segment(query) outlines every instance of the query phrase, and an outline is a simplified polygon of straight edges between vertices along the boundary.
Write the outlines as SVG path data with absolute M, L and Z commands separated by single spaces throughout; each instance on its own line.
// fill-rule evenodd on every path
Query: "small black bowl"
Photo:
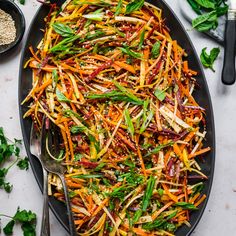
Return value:
M 17 46 L 20 42 L 21 41 L 25 31 L 25 19 L 23 14 L 19 7 L 13 1 L 9 0 L 0 0 L 0 9 L 11 15 L 15 23 L 16 31 L 16 36 L 15 40 L 11 43 L 6 45 L 0 45 L 0 55 L 1 55 L 7 52 Z

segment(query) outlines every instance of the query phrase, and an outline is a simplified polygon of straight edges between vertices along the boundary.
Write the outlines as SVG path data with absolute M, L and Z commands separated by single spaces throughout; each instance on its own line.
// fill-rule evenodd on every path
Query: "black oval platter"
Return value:
M 183 226 L 176 231 L 176 236 L 184 236 L 190 235 L 198 223 L 205 209 L 209 197 L 213 179 L 215 159 L 215 135 L 213 113 L 210 95 L 205 77 L 199 59 L 191 41 L 184 28 L 174 13 L 166 3 L 162 0 L 148 0 L 147 2 L 162 9 L 165 20 L 166 18 L 166 23 L 170 30 L 172 37 L 177 40 L 180 45 L 184 48 L 188 54 L 189 65 L 192 69 L 197 71 L 198 73 L 197 79 L 200 89 L 195 91 L 195 98 L 200 105 L 206 109 L 206 116 L 207 134 L 205 144 L 213 149 L 205 156 L 204 161 L 200 163 L 203 173 L 209 178 L 205 183 L 205 187 L 203 191 L 207 195 L 207 199 L 201 205 L 198 211 L 195 211 L 190 214 L 190 219 L 191 227 Z M 27 95 L 30 90 L 32 85 L 31 82 L 32 75 L 30 69 L 23 69 L 25 63 L 30 57 L 29 47 L 33 46 L 35 49 L 43 36 L 42 30 L 45 26 L 44 19 L 49 11 L 49 7 L 45 5 L 42 5 L 36 14 L 29 29 L 27 39 L 25 43 L 20 64 L 19 83 L 19 105 L 21 125 L 25 147 L 36 179 L 42 191 L 42 182 L 43 180 L 41 167 L 37 159 L 30 154 L 29 142 L 31 123 L 31 119 L 23 119 L 23 115 L 27 110 L 27 104 L 22 107 L 21 103 Z M 68 232 L 68 222 L 65 205 L 54 198 L 50 197 L 50 206 L 52 210 L 57 218 Z

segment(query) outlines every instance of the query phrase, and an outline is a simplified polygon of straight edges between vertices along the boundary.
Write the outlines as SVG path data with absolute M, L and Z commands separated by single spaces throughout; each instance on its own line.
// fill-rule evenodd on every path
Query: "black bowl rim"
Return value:
M 160 0 L 169 10 L 185 33 L 185 36 L 188 41 L 195 56 L 201 73 L 203 78 L 201 78 L 204 82 L 207 95 L 209 102 L 209 107 L 208 109 L 210 114 L 211 120 L 210 122 L 212 127 L 212 136 L 211 157 L 212 159 L 210 177 L 209 175 L 207 192 L 206 194 L 207 196 L 200 210 L 199 208 L 199 214 L 197 218 L 191 226 L 189 230 L 185 236 L 189 236 L 191 235 L 201 219 L 207 205 L 212 187 L 215 168 L 216 145 L 215 136 L 215 126 L 213 109 L 212 102 L 207 82 L 204 71 L 196 50 L 193 44 L 191 39 L 180 20 L 170 6 L 165 0 Z M 21 103 L 19 99 L 19 108 L 20 122 L 24 143 L 25 147 L 27 147 L 26 150 L 28 156 L 33 157 L 29 150 L 29 145 L 25 131 L 24 132 L 23 113 Z M 57 219 L 66 231 L 69 232 L 69 228 L 68 227 L 57 212 L 56 207 L 55 209 L 49 200 L 49 204 L 52 211 Z M 21 58 L 19 72 L 19 76 L 21 76 L 23 69 L 24 57 L 24 53 L 27 47 L 27 39 L 24 43 Z M 31 166 L 33 170 L 33 173 L 41 191 L 42 191 L 40 182 L 41 182 L 37 172 L 34 167 L 32 163 L 31 158 L 29 158 Z M 43 4 L 37 11 L 34 16 L 29 27 L 26 37 L 27 38 L 29 37 L 31 29 L 36 17 L 43 7 L 45 7 Z M 146 3 L 156 7 L 156 5 L 150 2 L 153 0 L 145 0 Z M 18 97 L 20 100 L 20 81 L 19 79 L 18 93 Z
M 21 23 L 21 32 L 12 45 L 11 43 L 10 46 L 3 50 L 1 51 L 0 49 L 0 55 L 5 53 L 9 51 L 18 45 L 21 41 L 23 37 L 25 30 L 26 24 L 24 15 L 22 11 L 19 7 L 14 1 L 10 0 L 3 0 L 6 2 L 10 3 L 12 8 L 14 8 L 18 13 L 20 17 Z M 0 0 L 0 4 L 2 2 L 4 2 Z

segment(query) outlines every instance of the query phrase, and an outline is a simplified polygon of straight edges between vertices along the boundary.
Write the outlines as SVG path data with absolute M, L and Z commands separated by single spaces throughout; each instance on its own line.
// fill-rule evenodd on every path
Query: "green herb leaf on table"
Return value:
M 21 169 L 23 169 L 23 164 L 24 165 L 26 170 L 26 159 L 22 162 L 19 161 L 23 159 L 20 158 L 20 149 L 17 145 L 21 144 L 21 140 L 14 139 L 14 142 L 11 141 L 7 142 L 9 141 L 5 135 L 2 127 L 0 127 L 0 165 L 2 166 L 4 165 L 6 161 L 10 161 L 10 157 L 15 157 L 16 159 L 10 163 L 10 165 L 6 168 L 4 168 L 4 167 L 0 169 L 0 189 L 4 189 L 7 193 L 10 193 L 12 191 L 13 185 L 6 181 L 6 176 L 8 172 L 16 163 L 20 162 Z M 13 144 L 10 144 L 8 143 L 10 142 Z
M 207 48 L 203 48 L 201 53 L 200 58 L 201 61 L 204 66 L 204 67 L 209 68 L 214 72 L 215 72 L 214 67 L 213 69 L 213 65 L 218 56 L 220 52 L 220 49 L 218 48 L 213 48 L 210 52 L 210 53 L 209 55 L 206 51 Z
M 24 236 L 36 236 L 36 222 L 37 218 L 36 214 L 29 210 L 30 211 L 24 210 L 20 210 L 19 206 L 17 210 L 17 211 L 13 217 L 12 217 L 4 215 L 1 216 L 5 216 L 11 219 L 3 229 L 3 232 L 7 235 L 12 235 L 14 226 L 16 223 L 21 224 L 21 228 Z
M 124 13 L 128 14 L 132 14 L 131 13 L 140 9 L 141 9 L 144 4 L 144 0 L 135 0 L 133 1 L 128 4 L 127 4 L 126 8 L 126 12 Z
M 4 190 L 8 193 L 10 193 L 12 191 L 13 187 L 13 185 L 8 182 L 6 184 L 6 181 L 3 185 Z
M 24 5 L 25 4 L 25 0 L 19 0 L 20 4 Z
M 20 210 L 20 208 L 18 208 L 16 213 L 13 218 L 16 221 L 18 221 L 22 223 L 28 222 L 32 222 L 36 220 L 36 214 L 34 213 L 30 210 L 28 211 L 24 210 Z
M 28 170 L 29 166 L 29 161 L 28 157 L 23 158 L 25 159 L 20 159 L 17 164 L 18 167 L 22 170 Z
M 201 7 L 197 4 L 195 0 L 187 0 L 190 5 L 195 12 L 199 15 L 201 15 L 201 10 L 200 9 Z
M 219 17 L 226 14 L 228 12 L 229 6 L 227 5 L 224 6 L 216 8 L 217 16 Z
M 21 226 L 21 228 L 23 232 L 23 236 L 36 236 L 36 225 L 29 222 L 25 222 L 27 223 L 23 223 Z
M 15 220 L 11 220 L 11 222 L 10 220 L 4 228 L 3 229 L 4 234 L 5 232 L 5 235 L 12 235 L 13 233 L 13 228 L 15 224 Z
M 199 31 L 202 32 L 208 31 L 212 29 L 216 29 L 218 25 L 218 17 L 225 15 L 228 11 L 228 6 L 225 2 L 224 0 L 187 0 L 187 1 L 195 12 L 199 15 L 197 18 L 192 20 L 192 26 Z
M 217 12 L 214 10 L 208 13 L 203 14 L 198 17 L 194 19 L 193 18 L 192 24 L 193 28 L 197 29 L 198 31 L 203 32 L 207 31 L 211 29 L 216 29 L 217 25 L 218 27 L 218 23 Z
M 215 3 L 211 0 L 195 0 L 196 3 L 202 7 L 206 8 L 207 9 L 215 9 Z

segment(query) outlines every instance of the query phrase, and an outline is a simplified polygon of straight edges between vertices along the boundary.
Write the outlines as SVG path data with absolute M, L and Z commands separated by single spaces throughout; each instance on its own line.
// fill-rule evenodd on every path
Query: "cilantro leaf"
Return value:
M 19 208 L 18 208 L 16 213 L 14 217 L 13 218 L 13 219 L 22 223 L 28 222 L 32 222 L 36 220 L 36 214 L 31 211 L 22 210 L 21 212 Z
M 25 0 L 19 0 L 20 4 L 24 5 L 25 4 Z
M 218 56 L 220 52 L 220 49 L 218 48 L 213 48 L 210 52 L 210 54 L 207 54 L 206 49 L 208 48 L 203 48 L 200 57 L 201 61 L 204 66 L 204 67 L 209 68 L 214 72 L 215 72 L 215 71 L 213 67 L 213 65 Z
M 28 170 L 29 166 L 29 161 L 28 157 L 23 158 L 25 159 L 20 159 L 17 164 L 18 167 L 22 170 Z
M 20 210 L 19 206 L 16 213 L 14 216 L 15 217 L 6 216 L 6 217 L 12 218 L 12 220 L 8 222 L 8 223 L 3 229 L 4 233 L 7 235 L 12 235 L 13 233 L 13 228 L 15 224 L 16 223 L 17 223 L 21 224 L 21 228 L 23 232 L 23 236 L 36 236 L 36 214 L 29 210 L 29 211 L 24 210 Z
M 13 187 L 13 185 L 8 182 L 7 183 L 5 182 L 3 186 L 4 190 L 8 193 L 10 193 L 12 191 Z
M 23 231 L 23 235 L 26 236 L 36 236 L 36 224 L 31 224 L 33 223 L 25 222 L 27 223 L 23 223 L 21 226 L 21 227 Z
M 9 221 L 7 225 L 3 228 L 3 232 L 7 235 L 12 235 L 13 233 L 13 228 L 15 224 L 15 222 L 16 221 L 13 220 Z
M 8 169 L 4 168 L 2 169 L 0 169 L 0 178 L 3 177 L 1 178 L 5 177 L 8 171 Z

